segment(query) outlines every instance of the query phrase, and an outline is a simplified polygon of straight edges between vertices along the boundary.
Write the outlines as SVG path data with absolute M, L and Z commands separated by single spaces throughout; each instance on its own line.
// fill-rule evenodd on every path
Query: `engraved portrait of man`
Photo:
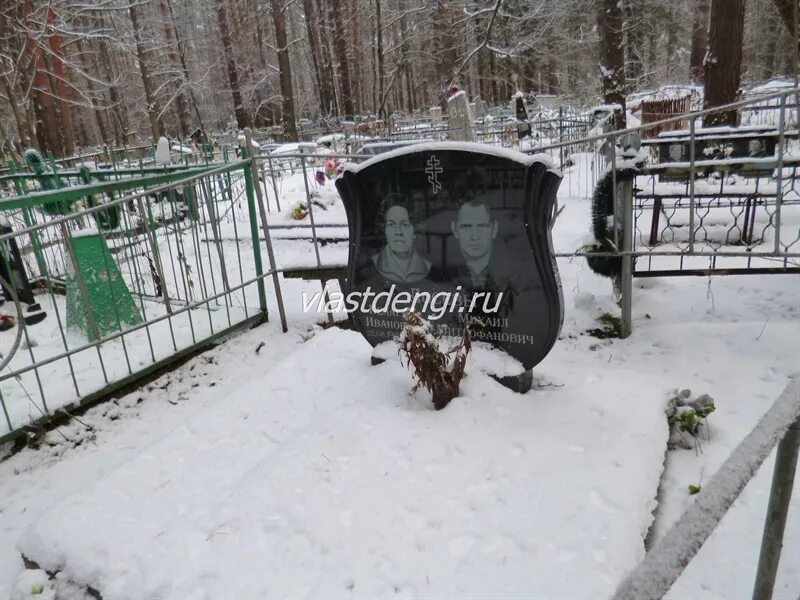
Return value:
M 451 225 L 453 235 L 458 242 L 464 262 L 472 287 L 479 288 L 486 287 L 489 274 L 489 269 L 492 253 L 492 246 L 498 231 L 498 222 L 492 218 L 488 205 L 476 199 L 472 199 L 463 203 L 458 209 L 456 219 Z
M 683 155 L 684 149 L 682 143 L 674 143 L 669 145 L 668 149 L 668 153 L 670 162 L 681 162 L 683 159 Z

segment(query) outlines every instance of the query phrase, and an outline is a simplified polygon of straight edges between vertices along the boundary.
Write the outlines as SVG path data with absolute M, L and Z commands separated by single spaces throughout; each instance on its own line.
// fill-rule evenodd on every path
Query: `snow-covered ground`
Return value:
M 535 371 L 535 388 L 523 396 L 510 393 L 471 365 L 460 396 L 443 412 L 432 412 L 426 393 L 411 394 L 412 376 L 395 361 L 369 367 L 370 346 L 357 333 L 319 328 L 326 315 L 302 313 L 300 294 L 319 290 L 319 282 L 281 281 L 291 331 L 280 333 L 271 281 L 267 281 L 272 322 L 234 338 L 122 398 L 97 407 L 47 435 L 40 450 L 27 449 L 0 463 L 0 598 L 29 598 L 37 574 L 23 574 L 22 553 L 49 570 L 59 570 L 59 597 L 75 597 L 66 580 L 94 587 L 106 598 L 351 597 L 473 597 L 608 598 L 623 575 L 643 557 L 647 530 L 657 501 L 652 539 L 657 539 L 694 499 L 687 487 L 706 482 L 782 390 L 788 375 L 799 370 L 800 283 L 795 275 L 635 280 L 633 335 L 627 339 L 598 339 L 586 334 L 606 311 L 616 315 L 609 282 L 591 273 L 582 258 L 558 259 L 565 298 L 565 321 L 559 342 Z M 751 595 L 773 459 L 768 460 L 670 593 L 672 598 L 739 598 Z M 709 417 L 710 437 L 696 450 L 666 450 L 665 403 L 676 387 L 712 395 L 718 410 Z M 584 244 L 588 238 L 590 178 L 580 160 L 562 183 L 558 204 L 564 207 L 553 232 L 556 250 L 570 252 Z M 796 483 L 774 598 L 795 600 L 800 592 L 800 485 Z M 281 181 L 281 211 L 272 203 L 269 222 L 289 224 L 288 206 L 304 197 L 304 184 L 297 174 Z M 309 242 L 275 238 L 277 261 L 317 261 Z M 322 264 L 340 264 L 347 246 L 328 244 L 320 249 Z M 330 223 L 344 223 L 340 203 L 316 215 Z

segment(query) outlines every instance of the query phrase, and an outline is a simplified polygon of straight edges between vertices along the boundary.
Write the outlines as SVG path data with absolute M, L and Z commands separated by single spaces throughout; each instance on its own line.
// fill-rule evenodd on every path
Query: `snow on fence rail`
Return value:
M 14 290 L 4 289 L 7 300 L 18 297 L 29 306 L 15 310 L 16 327 L 0 332 L 0 348 L 7 363 L 0 377 L 0 441 L 18 435 L 52 418 L 94 401 L 236 331 L 267 319 L 265 277 L 277 278 L 264 211 L 262 188 L 255 186 L 251 159 L 226 164 L 133 174 L 110 181 L 27 194 L 25 181 L 16 181 L 20 196 L 3 200 L 0 211 L 5 227 L 0 238 L 2 269 Z M 258 221 L 266 228 L 269 268 L 264 268 Z
M 664 596 L 718 525 L 730 507 L 776 445 L 780 441 L 773 479 L 753 597 L 756 600 L 768 600 L 771 596 L 781 548 L 784 528 L 797 462 L 800 439 L 800 375 L 795 375 L 756 426 L 735 449 L 703 489 L 695 501 L 647 554 L 638 567 L 621 582 L 612 600 L 656 600 Z

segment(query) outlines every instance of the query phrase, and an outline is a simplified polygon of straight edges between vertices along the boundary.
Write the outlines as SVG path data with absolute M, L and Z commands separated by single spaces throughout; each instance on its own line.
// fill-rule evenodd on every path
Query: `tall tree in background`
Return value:
M 149 69 L 148 57 L 148 53 L 143 40 L 142 29 L 139 18 L 139 10 L 135 4 L 129 5 L 129 12 L 134 34 L 138 62 L 147 105 L 147 112 L 150 123 L 152 137 L 154 141 L 158 140 L 161 134 L 162 129 L 160 121 L 158 117 L 159 112 L 156 103 L 154 88 Z
M 334 25 L 335 47 L 338 71 L 340 80 L 340 85 L 342 101 L 342 108 L 347 118 L 350 119 L 354 117 L 354 107 L 353 96 L 350 72 L 350 62 L 347 53 L 347 39 L 342 12 L 341 8 L 344 8 L 344 3 L 333 8 L 332 13 Z
M 376 98 L 377 113 L 379 118 L 385 118 L 386 114 L 385 105 L 386 98 L 385 89 L 385 70 L 384 55 L 383 32 L 383 23 L 381 13 L 381 0 L 375 0 L 376 44 Z
M 690 59 L 690 75 L 695 83 L 702 84 L 704 80 L 704 69 L 703 60 L 707 50 L 709 20 L 710 0 L 695 0 L 695 10 L 692 31 Z
M 739 93 L 743 47 L 744 15 L 745 0 L 712 0 L 709 24 L 709 44 L 705 62 L 704 107 L 711 108 L 727 104 L 735 101 Z M 738 112 L 734 109 L 729 111 L 713 113 L 705 116 L 703 120 L 705 126 L 724 125 L 736 125 Z
M 170 67 L 177 69 L 179 74 L 176 82 L 172 85 L 176 106 L 176 110 L 178 118 L 180 134 L 185 139 L 190 133 L 190 116 L 184 86 L 185 83 L 183 79 L 178 53 L 177 44 L 173 31 L 172 22 L 167 4 L 167 0 L 159 0 L 159 9 L 162 20 L 162 25 L 165 39 L 167 46 L 167 55 L 169 59 Z
M 795 75 L 800 75 L 800 31 L 797 30 L 800 25 L 800 6 L 798 6 L 798 0 L 774 0 L 776 6 L 783 22 L 793 41 L 793 48 L 794 54 L 792 62 Z
M 0 0 L 0 147 L 7 156 L 32 143 L 57 155 L 68 152 L 73 128 L 76 148 L 106 143 L 149 143 L 154 134 L 183 134 L 199 125 L 211 134 L 226 130 L 235 110 L 238 124 L 265 127 L 281 122 L 283 98 L 293 98 L 295 117 L 316 118 L 334 115 L 366 118 L 372 112 L 385 118 L 397 111 L 415 112 L 440 103 L 449 81 L 503 108 L 513 91 L 556 94 L 575 106 L 595 105 L 599 96 L 621 105 L 624 94 L 673 84 L 682 85 L 701 75 L 711 0 L 367 0 L 278 0 L 285 20 L 286 44 L 279 43 L 269 13 L 272 0 L 108 0 L 87 3 L 70 0 Z M 794 22 L 797 0 L 748 0 L 745 4 L 743 40 L 726 24 L 718 26 L 730 47 L 741 46 L 741 85 L 796 72 L 797 36 Z M 289 62 L 294 94 L 289 94 L 285 75 L 281 81 L 281 53 Z M 603 77 L 595 76 L 600 61 Z
M 600 70 L 603 96 L 605 104 L 615 104 L 621 107 L 621 111 L 615 111 L 613 122 L 614 129 L 623 129 L 626 123 L 625 114 L 625 76 L 624 61 L 625 53 L 623 33 L 623 15 L 619 0 L 601 0 L 598 4 L 597 26 L 600 39 Z
M 226 8 L 226 0 L 216 0 L 217 4 L 217 18 L 226 62 L 228 79 L 230 87 L 230 90 L 234 105 L 234 110 L 238 127 L 242 129 L 248 126 L 249 122 L 242 98 L 237 65 L 233 52 Z
M 276 49 L 278 54 L 280 87 L 282 98 L 282 127 L 285 141 L 293 141 L 298 139 L 296 124 L 292 76 L 286 29 L 285 15 L 286 5 L 280 0 L 270 0 L 276 39 Z
M 326 68 L 323 62 L 323 53 L 319 20 L 314 2 L 313 0 L 303 0 L 303 9 L 305 17 L 306 30 L 311 54 L 311 58 L 314 71 L 314 79 L 317 89 L 321 112 L 326 115 L 330 113 L 332 109 L 332 101 L 328 77 L 330 73 L 325 71 Z

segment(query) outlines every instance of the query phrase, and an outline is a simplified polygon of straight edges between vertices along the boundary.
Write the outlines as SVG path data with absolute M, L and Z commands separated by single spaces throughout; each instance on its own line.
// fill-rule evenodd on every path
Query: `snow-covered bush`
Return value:
M 441 410 L 454 398 L 458 395 L 460 382 L 464 375 L 467 356 L 471 349 L 472 338 L 470 329 L 477 321 L 470 320 L 466 323 L 461 337 L 457 344 L 445 352 L 440 349 L 440 337 L 430 323 L 417 313 L 410 311 L 405 316 L 405 326 L 398 340 L 398 355 L 406 360 L 406 366 L 413 367 L 413 373 L 417 382 L 412 390 L 424 387 L 432 393 L 433 404 L 436 410 Z

